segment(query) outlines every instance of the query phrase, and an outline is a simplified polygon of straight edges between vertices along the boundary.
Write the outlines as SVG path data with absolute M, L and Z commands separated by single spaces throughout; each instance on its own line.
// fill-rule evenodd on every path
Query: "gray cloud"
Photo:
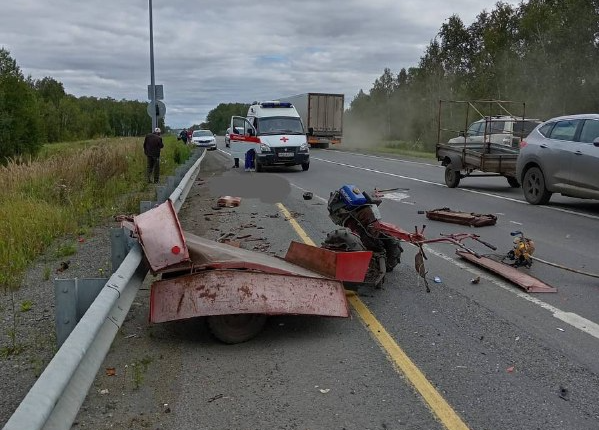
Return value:
M 494 8 L 495 0 L 430 0 L 426 2 L 410 0 L 327 0 L 284 1 L 264 0 L 254 3 L 242 0 L 196 2 L 192 0 L 153 0 L 154 44 L 156 83 L 164 85 L 167 124 L 177 128 L 204 121 L 208 112 L 222 102 L 246 102 L 313 91 L 345 93 L 348 103 L 361 89 L 368 90 L 387 66 L 396 74 L 402 68 L 416 65 L 425 48 L 446 19 L 455 12 L 468 24 L 484 9 Z M 82 2 L 67 0 L 20 0 L 4 6 L 0 21 L 0 45 L 9 50 L 25 74 L 37 79 L 48 75 L 62 82 L 67 92 L 77 95 L 145 100 L 150 79 L 149 64 L 149 17 L 147 0 L 89 0 Z

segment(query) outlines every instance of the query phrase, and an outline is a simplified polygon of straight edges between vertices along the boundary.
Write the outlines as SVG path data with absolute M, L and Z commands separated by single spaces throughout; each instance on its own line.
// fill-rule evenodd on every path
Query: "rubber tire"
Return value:
M 255 337 L 263 328 L 268 317 L 263 314 L 231 314 L 229 315 L 219 315 L 207 317 L 208 326 L 214 337 L 226 344 L 235 344 L 247 341 Z
M 448 188 L 455 188 L 459 185 L 461 177 L 460 176 L 460 172 L 461 171 L 452 169 L 450 166 L 446 166 L 445 173 L 445 182 Z
M 506 176 L 507 181 L 511 188 L 519 188 L 520 186 L 519 182 L 518 181 L 515 177 L 511 176 Z
M 303 171 L 308 171 L 310 164 L 311 163 L 302 163 L 301 166 Z
M 263 172 L 264 170 L 263 165 L 256 160 L 255 165 L 255 171 L 258 172 Z
M 546 189 L 544 176 L 540 168 L 536 167 L 532 167 L 525 171 L 522 187 L 524 196 L 527 202 L 534 205 L 542 205 L 548 203 L 551 197 L 552 193 Z

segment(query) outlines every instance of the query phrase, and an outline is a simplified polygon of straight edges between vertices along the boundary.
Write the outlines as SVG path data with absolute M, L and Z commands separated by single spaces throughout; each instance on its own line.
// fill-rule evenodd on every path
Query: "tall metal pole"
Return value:
M 152 0 L 149 0 L 149 12 L 150 34 L 150 61 L 151 83 L 151 90 L 152 120 L 152 131 L 157 127 L 156 104 L 156 91 L 155 86 L 154 63 L 153 40 L 153 29 L 152 6 Z

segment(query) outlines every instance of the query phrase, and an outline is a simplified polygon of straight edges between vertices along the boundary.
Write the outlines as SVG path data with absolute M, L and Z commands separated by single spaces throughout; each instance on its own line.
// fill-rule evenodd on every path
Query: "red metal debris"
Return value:
M 333 279 L 352 282 L 363 282 L 372 256 L 372 251 L 338 252 L 322 248 L 319 248 L 298 242 L 292 241 L 286 254 L 285 260 Z
M 343 286 L 340 281 L 323 278 L 310 278 L 303 276 L 235 270 L 210 270 L 155 282 L 152 286 L 150 301 L 150 322 L 157 323 L 201 316 L 237 314 L 294 314 L 345 317 L 350 316 Z
M 532 293 L 546 293 L 557 292 L 557 288 L 551 286 L 534 277 L 522 272 L 511 266 L 500 262 L 498 262 L 486 257 L 482 257 L 478 258 L 470 253 L 459 250 L 455 252 L 461 257 L 469 261 L 487 269 L 507 279 L 522 288 L 527 292 Z
M 134 217 L 135 228 L 140 242 L 151 268 L 154 273 L 156 273 L 167 268 L 181 263 L 190 261 L 189 254 L 177 215 L 171 201 L 167 200 L 166 202 L 146 212 Z
M 495 225 L 497 220 L 496 216 L 492 214 L 488 214 L 470 213 L 458 211 L 454 211 L 449 208 L 441 208 L 425 212 L 428 219 L 477 227 L 491 225 Z
M 236 207 L 240 205 L 241 198 L 239 197 L 227 196 L 221 196 L 217 201 L 217 206 L 220 207 Z

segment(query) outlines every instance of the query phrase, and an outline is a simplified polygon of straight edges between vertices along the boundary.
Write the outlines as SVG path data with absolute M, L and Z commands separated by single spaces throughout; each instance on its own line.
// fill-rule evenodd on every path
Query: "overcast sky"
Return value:
M 154 54 L 156 84 L 164 84 L 167 125 L 177 128 L 203 122 L 208 112 L 220 103 L 273 99 L 306 92 L 345 93 L 346 105 L 362 88 L 366 93 L 387 66 L 396 74 L 401 68 L 415 66 L 444 21 L 453 14 L 458 14 L 468 26 L 483 9 L 492 10 L 497 2 L 492 0 L 255 0 L 153 0 Z M 7 48 L 24 73 L 36 79 L 51 76 L 64 84 L 66 92 L 78 96 L 110 97 L 116 99 L 147 100 L 147 86 L 150 82 L 149 25 L 148 0 L 15 0 L 3 2 L 0 15 L 0 47 Z M 515 5 L 520 2 L 506 1 Z

